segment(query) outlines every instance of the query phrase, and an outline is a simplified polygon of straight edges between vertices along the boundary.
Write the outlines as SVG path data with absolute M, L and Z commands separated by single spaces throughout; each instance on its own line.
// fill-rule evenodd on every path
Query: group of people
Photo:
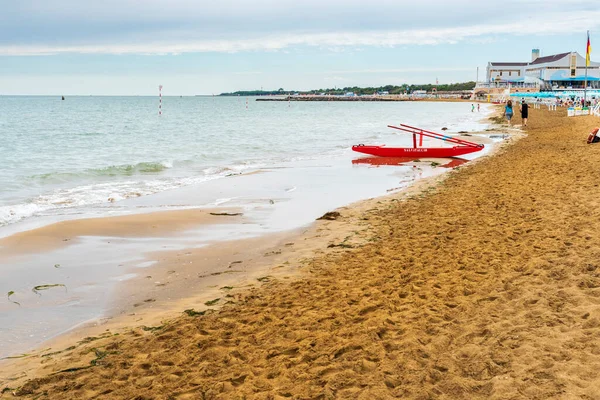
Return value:
M 594 107 L 600 103 L 600 98 L 593 97 L 589 100 L 584 101 L 581 97 L 569 97 L 565 98 L 557 97 L 551 100 L 550 99 L 542 100 L 542 98 L 536 98 L 535 102 L 542 104 L 551 105 L 555 105 L 561 107 Z
M 528 114 L 528 109 L 529 105 L 523 99 L 519 105 L 519 109 L 521 114 L 521 117 L 523 122 L 523 126 L 527 126 Z M 512 100 L 508 100 L 505 106 L 504 115 L 507 120 L 509 125 L 511 125 L 511 120 L 514 113 Z
M 579 98 L 574 98 L 562 99 L 563 98 L 556 100 L 556 104 L 559 106 L 576 107 L 590 107 L 594 106 L 598 103 L 597 99 L 593 98 L 592 100 L 588 100 L 584 102 L 583 99 Z

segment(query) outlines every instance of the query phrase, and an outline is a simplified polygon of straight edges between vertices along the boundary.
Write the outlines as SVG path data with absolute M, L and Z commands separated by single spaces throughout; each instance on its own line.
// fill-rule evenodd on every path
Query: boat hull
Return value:
M 479 147 L 460 146 L 439 148 L 399 148 L 379 146 L 356 145 L 358 146 L 352 146 L 352 150 L 360 153 L 383 157 L 410 157 L 414 159 L 417 158 L 444 158 L 455 157 L 479 151 L 483 149 L 483 145 Z

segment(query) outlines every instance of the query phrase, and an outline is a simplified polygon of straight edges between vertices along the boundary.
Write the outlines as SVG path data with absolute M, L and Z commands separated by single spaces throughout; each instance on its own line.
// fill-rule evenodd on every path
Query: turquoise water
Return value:
M 351 145 L 361 143 L 409 144 L 409 137 L 399 135 L 386 128 L 386 124 L 402 122 L 437 130 L 446 125 L 450 131 L 478 129 L 484 127 L 478 121 L 483 115 L 470 112 L 470 103 L 442 103 L 400 102 L 394 103 L 348 102 L 256 102 L 253 98 L 213 97 L 163 97 L 163 115 L 158 116 L 158 97 L 67 97 L 64 102 L 58 97 L 0 96 L 0 227 L 40 216 L 59 216 L 82 208 L 86 209 L 193 185 L 235 174 L 280 164 L 340 157 L 358 157 L 349 150 Z

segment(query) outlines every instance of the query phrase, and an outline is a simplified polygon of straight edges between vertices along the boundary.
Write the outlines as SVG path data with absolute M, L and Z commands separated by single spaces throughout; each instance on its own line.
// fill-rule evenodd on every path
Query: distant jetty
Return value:
M 347 96 L 325 95 L 302 95 L 280 96 L 263 96 L 256 98 L 256 101 L 332 101 L 355 102 L 365 101 L 370 102 L 384 102 L 407 101 L 412 101 L 438 99 L 452 99 L 469 98 L 470 94 L 465 95 L 465 93 L 446 93 L 434 95 L 435 94 L 419 95 L 377 95 Z
M 344 101 L 348 102 L 367 101 L 407 101 L 412 99 L 405 96 L 352 96 L 354 97 L 346 96 L 332 96 L 306 95 L 300 95 L 296 96 L 276 97 L 260 97 L 255 100 L 258 101 Z

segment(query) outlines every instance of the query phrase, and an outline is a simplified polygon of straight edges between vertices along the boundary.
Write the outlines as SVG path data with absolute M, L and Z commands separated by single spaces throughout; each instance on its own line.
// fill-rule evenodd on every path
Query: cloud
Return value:
M 218 2 L 182 0 L 167 3 L 160 1 L 108 0 L 96 3 L 67 0 L 49 0 L 45 2 L 22 0 L 18 9 L 8 7 L 0 18 L 0 56 L 54 55 L 61 54 L 137 54 L 156 55 L 213 52 L 228 53 L 256 51 L 279 51 L 300 45 L 338 51 L 352 48 L 452 44 L 468 41 L 485 43 L 503 36 L 572 34 L 574 26 L 584 30 L 600 27 L 600 10 L 591 7 L 585 2 L 574 0 L 566 4 L 560 0 L 528 1 L 504 0 L 501 13 L 495 4 L 475 4 L 471 1 L 429 1 L 422 4 L 397 0 L 373 0 L 369 5 L 357 0 L 342 0 L 293 2 L 288 0 L 256 0 L 252 2 L 225 0 Z M 507 13 L 512 8 L 519 13 Z

